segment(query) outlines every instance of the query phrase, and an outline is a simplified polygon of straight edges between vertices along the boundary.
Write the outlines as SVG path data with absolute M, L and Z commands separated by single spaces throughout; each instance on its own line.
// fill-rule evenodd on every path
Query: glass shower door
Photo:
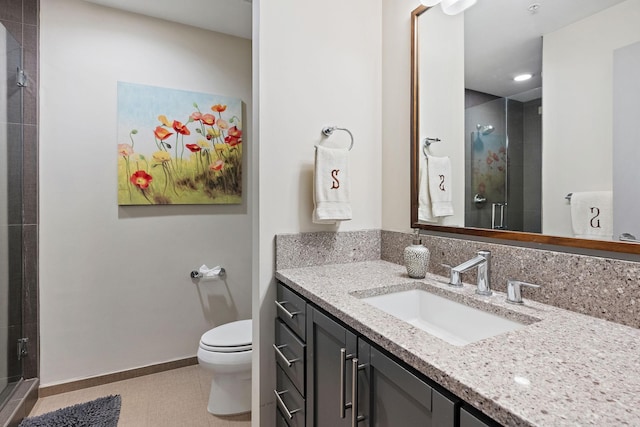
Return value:
M 5 27 L 0 24 L 0 408 L 4 405 L 6 398 L 10 396 L 13 386 L 19 382 L 22 377 L 22 364 L 18 355 L 18 343 L 22 335 L 22 112 L 22 90 L 19 80 L 19 72 L 21 65 L 21 48 L 17 41 L 6 31 Z
M 507 229 L 507 148 L 506 117 L 505 112 L 506 98 L 499 98 L 466 109 L 465 116 L 465 125 L 466 133 L 469 137 L 466 150 L 467 178 L 465 193 L 465 226 L 470 227 L 498 229 Z

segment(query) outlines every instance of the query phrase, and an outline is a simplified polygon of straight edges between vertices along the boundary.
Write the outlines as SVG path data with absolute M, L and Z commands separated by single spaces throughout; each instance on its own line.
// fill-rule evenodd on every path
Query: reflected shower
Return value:
M 481 137 L 488 135 L 494 131 L 495 129 L 493 125 L 485 125 L 477 124 L 476 127 L 477 132 L 474 139 L 473 134 L 471 139 L 474 150 L 478 151 L 482 151 L 484 148 L 484 143 Z
M 479 134 L 486 135 L 487 135 L 493 132 L 494 130 L 494 126 L 492 125 L 484 125 L 478 124 L 477 123 L 476 128 Z

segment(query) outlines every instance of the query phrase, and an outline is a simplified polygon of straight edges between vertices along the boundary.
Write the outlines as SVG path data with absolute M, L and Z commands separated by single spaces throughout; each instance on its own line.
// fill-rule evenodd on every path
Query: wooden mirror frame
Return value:
M 509 231 L 466 227 L 459 227 L 435 225 L 418 222 L 418 200 L 420 149 L 419 139 L 419 119 L 418 42 L 418 17 L 431 8 L 421 5 L 411 12 L 411 85 L 410 140 L 411 146 L 410 150 L 411 220 L 411 228 L 429 230 L 439 232 L 482 237 L 513 241 L 517 241 L 577 248 L 634 254 L 640 254 L 640 244 L 625 242 L 597 240 L 555 236 L 526 232 Z

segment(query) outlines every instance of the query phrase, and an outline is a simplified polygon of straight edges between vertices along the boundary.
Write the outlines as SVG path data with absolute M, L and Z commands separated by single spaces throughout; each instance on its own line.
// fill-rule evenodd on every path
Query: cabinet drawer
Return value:
M 276 427 L 289 427 L 286 421 L 285 417 L 282 413 L 279 408 L 277 409 L 276 410 Z
M 276 319 L 275 332 L 275 345 L 276 359 L 277 363 L 287 375 L 300 393 L 304 396 L 305 384 L 306 346 L 280 319 Z
M 305 326 L 306 322 L 306 304 L 305 300 L 280 283 L 277 283 L 277 299 L 275 303 L 277 308 L 277 315 L 283 321 L 304 341 L 306 341 L 306 330 Z
M 305 426 L 305 400 L 293 385 L 287 376 L 281 368 L 277 366 L 276 391 L 275 389 L 277 412 L 281 413 L 282 417 L 290 427 L 301 427 Z

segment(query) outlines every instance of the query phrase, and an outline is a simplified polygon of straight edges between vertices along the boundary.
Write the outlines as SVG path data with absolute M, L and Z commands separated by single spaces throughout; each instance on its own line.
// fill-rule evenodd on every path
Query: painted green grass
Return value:
M 206 165 L 208 160 L 196 153 L 183 160 L 172 158 L 171 162 L 159 163 L 143 159 L 129 159 L 127 169 L 127 160 L 121 155 L 118 160 L 118 204 L 124 206 L 128 205 L 193 204 L 238 204 L 242 202 L 241 189 L 242 185 L 241 176 L 241 150 L 233 149 L 223 153 L 226 161 L 223 169 L 219 171 L 210 170 Z M 149 188 L 143 189 L 139 188 L 129 181 L 131 174 L 141 169 L 153 177 Z

